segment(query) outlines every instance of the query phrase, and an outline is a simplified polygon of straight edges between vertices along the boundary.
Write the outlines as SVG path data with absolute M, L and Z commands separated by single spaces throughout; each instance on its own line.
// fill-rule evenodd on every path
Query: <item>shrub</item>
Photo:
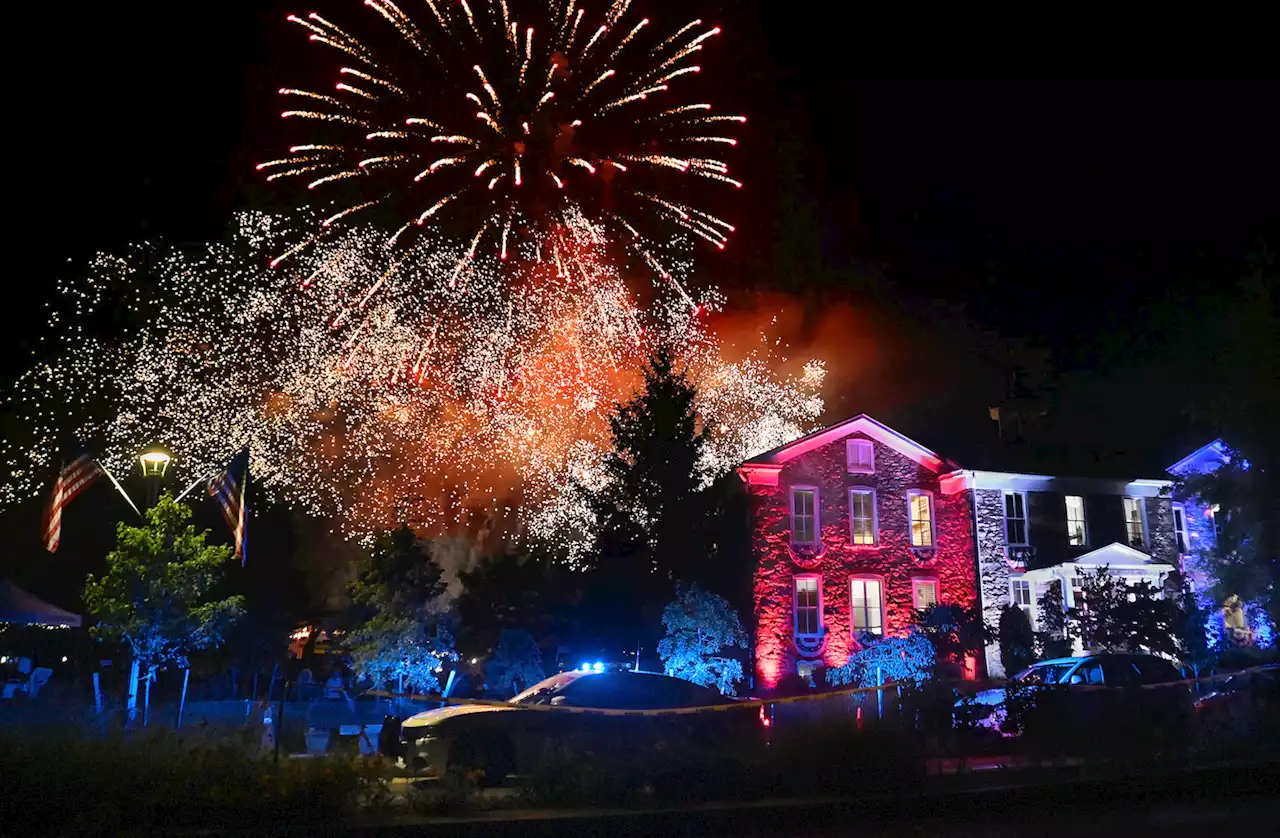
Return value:
M 920 684 L 928 678 L 935 662 L 934 646 L 920 632 L 912 630 L 906 637 L 882 637 L 866 634 L 862 635 L 860 649 L 852 655 L 844 666 L 826 670 L 826 681 L 833 686 L 853 686 L 868 687 L 891 682 Z
M 251 824 L 266 833 L 286 824 L 290 827 L 327 824 L 362 806 L 384 806 L 389 798 L 387 765 L 378 759 L 330 757 L 274 761 L 256 753 L 246 737 L 213 739 L 156 731 L 143 736 L 110 735 L 95 739 L 80 738 L 72 733 L 9 733 L 0 744 L 0 769 L 9 799 L 22 801 L 21 816 L 28 828 L 6 821 L 15 834 L 112 833 L 145 831 L 149 826 L 171 829 L 207 827 L 211 824 Z
M 1019 607 L 1012 605 L 1005 605 L 1001 611 L 998 626 L 998 633 L 1001 663 L 1007 676 L 1012 676 L 1026 668 L 1035 661 L 1035 639 L 1031 624 L 1025 612 Z

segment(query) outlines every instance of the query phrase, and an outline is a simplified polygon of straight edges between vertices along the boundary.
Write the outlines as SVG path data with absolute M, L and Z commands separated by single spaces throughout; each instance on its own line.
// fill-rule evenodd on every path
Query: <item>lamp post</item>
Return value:
M 168 467 L 172 459 L 170 451 L 162 446 L 154 445 L 144 450 L 138 457 L 146 487 L 146 504 L 147 508 L 154 506 L 158 499 L 160 489 Z

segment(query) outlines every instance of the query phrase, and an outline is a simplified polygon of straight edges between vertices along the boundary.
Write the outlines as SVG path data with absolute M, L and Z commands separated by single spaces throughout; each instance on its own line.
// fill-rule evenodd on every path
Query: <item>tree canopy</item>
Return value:
M 643 386 L 632 399 L 615 407 L 609 418 L 613 446 L 604 463 L 608 476 L 605 487 L 587 497 L 598 523 L 591 566 L 583 580 L 583 600 L 577 614 L 585 633 L 604 648 L 632 648 L 656 641 L 661 609 L 673 593 L 675 581 L 695 579 L 711 555 L 708 503 L 697 468 L 705 442 L 694 407 L 695 392 L 683 370 L 677 369 L 670 350 L 659 346 L 645 367 Z
M 244 612 L 244 599 L 240 596 L 219 596 L 218 590 L 232 555 L 231 547 L 204 543 L 209 531 L 198 532 L 189 522 L 191 510 L 165 494 L 145 515 L 145 526 L 117 525 L 116 547 L 106 557 L 107 572 L 100 576 L 88 575 L 83 593 L 86 606 L 97 621 L 90 631 L 98 638 L 127 643 L 134 658 L 143 668 L 170 664 L 185 667 L 192 651 L 219 647 L 227 630 Z
M 659 643 L 658 649 L 666 674 L 708 687 L 712 687 L 727 695 L 735 695 L 737 683 L 744 677 L 741 661 L 730 655 L 732 649 L 746 649 L 748 640 L 738 615 L 722 597 L 704 590 L 696 585 L 680 586 L 678 597 L 664 608 L 662 618 L 667 634 Z
M 1277 515 L 1274 479 L 1265 466 L 1252 462 L 1242 450 L 1229 447 L 1224 453 L 1226 461 L 1218 468 L 1203 474 L 1190 475 L 1180 482 L 1177 493 L 1181 497 L 1192 497 L 1217 510 L 1215 517 L 1217 536 L 1213 548 L 1199 550 L 1193 557 L 1194 563 L 1214 581 L 1213 596 L 1217 603 L 1224 602 L 1233 595 L 1246 602 L 1256 602 L 1266 610 L 1272 625 L 1280 625 L 1280 548 Z
M 528 631 L 517 629 L 502 629 L 491 657 L 486 666 L 485 677 L 488 688 L 507 695 L 512 695 L 541 681 L 546 677 L 541 654 L 533 637 Z
M 347 636 L 347 645 L 357 672 L 379 684 L 396 681 L 420 693 L 440 689 L 438 676 L 446 662 L 458 659 L 452 635 L 442 621 L 439 600 L 445 588 L 440 567 L 431 557 L 425 546 L 406 524 L 379 536 L 372 551 L 358 566 L 356 579 L 350 587 L 356 625 Z

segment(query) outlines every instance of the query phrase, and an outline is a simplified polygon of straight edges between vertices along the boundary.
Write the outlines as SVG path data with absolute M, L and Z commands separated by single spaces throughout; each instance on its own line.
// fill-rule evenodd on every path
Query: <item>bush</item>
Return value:
M 111 735 L 91 740 L 69 733 L 9 733 L 0 743 L 0 775 L 5 778 L 6 796 L 23 802 L 21 813 L 27 829 L 5 822 L 17 834 L 138 832 L 154 826 L 170 829 L 207 827 L 212 824 L 250 824 L 263 833 L 285 826 L 332 824 L 335 820 L 363 806 L 382 806 L 389 800 L 388 767 L 378 759 L 330 757 L 274 761 L 256 754 L 248 738 L 234 737 L 217 740 L 158 731 L 144 735 Z
M 891 682 L 920 684 L 929 677 L 935 662 L 935 649 L 926 637 L 913 629 L 906 637 L 878 637 L 866 634 L 860 638 L 861 648 L 851 656 L 844 666 L 827 670 L 825 676 L 828 683 L 834 686 L 848 686 L 869 687 Z
M 1005 605 L 1001 611 L 998 626 L 998 633 L 1001 663 L 1007 676 L 1011 677 L 1026 668 L 1035 661 L 1035 639 L 1032 627 L 1026 613 L 1019 607 L 1012 605 Z

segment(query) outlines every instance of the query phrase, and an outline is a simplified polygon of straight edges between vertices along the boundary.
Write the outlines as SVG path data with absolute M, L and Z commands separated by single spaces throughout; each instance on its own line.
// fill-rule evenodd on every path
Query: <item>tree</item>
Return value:
M 1079 635 L 1086 650 L 1093 651 L 1157 652 L 1173 655 L 1179 650 L 1177 637 L 1181 613 L 1177 603 L 1162 596 L 1160 591 L 1148 582 L 1127 583 L 1124 579 L 1111 576 L 1106 567 L 1082 576 L 1081 601 L 1068 615 L 1078 625 Z
M 976 655 L 983 650 L 990 637 L 979 607 L 966 608 L 960 605 L 945 603 L 936 603 L 914 614 L 916 628 L 934 647 L 936 660 L 962 664 L 967 655 Z
M 1202 604 L 1201 598 L 1184 582 L 1180 594 L 1177 630 L 1178 654 L 1186 668 L 1190 669 L 1194 677 L 1198 678 L 1202 669 L 1210 668 L 1216 663 L 1217 651 L 1210 639 L 1207 626 L 1209 614 Z
M 1037 601 L 1038 612 L 1040 616 L 1040 630 L 1035 632 L 1036 647 L 1042 658 L 1054 658 L 1071 656 L 1073 648 L 1072 640 L 1076 633 L 1076 627 L 1072 621 L 1068 620 L 1064 604 L 1062 585 L 1059 580 L 1052 580 L 1046 587 L 1045 593 L 1041 595 Z
M 1068 617 L 1077 627 L 1081 641 L 1086 651 L 1111 651 L 1126 648 L 1128 638 L 1124 626 L 1119 618 L 1119 609 L 1126 596 L 1124 580 L 1111 576 L 1106 567 L 1100 567 L 1095 572 L 1082 574 L 1080 590 L 1075 607 L 1069 610 Z
M 725 654 L 733 649 L 746 649 L 748 639 L 737 614 L 723 598 L 694 585 L 680 586 L 677 598 L 664 609 L 662 619 L 667 634 L 659 643 L 658 650 L 666 674 L 704 686 L 717 688 L 724 695 L 735 695 L 737 682 L 744 678 L 740 660 Z
M 1026 668 L 1035 661 L 1035 637 L 1029 618 L 1023 609 L 1013 605 L 1005 605 L 1001 611 L 998 624 L 998 633 L 1001 663 L 1006 674 L 1010 677 Z
M 587 497 L 597 521 L 593 564 L 583 581 L 584 601 L 578 613 L 589 637 L 605 648 L 630 648 L 657 634 L 662 605 L 671 597 L 675 580 L 697 581 L 711 552 L 706 498 L 698 469 L 704 443 L 694 405 L 695 392 L 683 371 L 677 370 L 670 350 L 661 346 L 650 358 L 644 372 L 644 386 L 630 401 L 616 406 L 609 418 L 613 447 L 605 458 L 606 485 Z
M 922 633 L 913 629 L 906 637 L 881 637 L 864 633 L 860 638 L 861 648 L 852 655 L 844 666 L 827 669 L 825 678 L 833 686 L 871 687 L 890 682 L 921 684 L 930 677 L 936 661 L 934 646 Z
M 650 358 L 644 372 L 644 386 L 631 401 L 616 406 L 609 419 L 613 447 L 604 461 L 609 483 L 595 500 L 600 526 L 597 547 L 602 560 L 636 557 L 652 565 L 660 574 L 687 580 L 696 560 L 706 554 L 698 548 L 707 515 L 698 468 L 705 442 L 694 407 L 695 393 L 683 370 L 677 370 L 670 350 L 663 345 Z
M 357 673 L 379 684 L 395 681 L 419 692 L 428 692 L 440 689 L 438 676 L 446 662 L 458 659 L 452 636 L 443 623 L 439 599 L 445 588 L 441 570 L 421 542 L 406 524 L 379 536 L 372 552 L 358 565 L 356 578 L 350 588 L 357 626 L 348 634 L 347 643 Z
M 529 632 L 518 629 L 502 629 L 492 655 L 486 666 L 485 676 L 488 687 L 512 696 L 546 678 L 541 654 L 533 637 Z
M 459 573 L 462 590 L 454 604 L 454 610 L 457 617 L 459 649 L 468 657 L 486 657 L 492 652 L 506 629 L 519 629 L 529 632 L 539 643 L 555 637 L 563 621 L 562 607 L 564 595 L 572 589 L 576 581 L 564 578 L 567 574 L 561 566 L 520 552 L 508 551 L 482 558 L 472 569 Z
M 232 553 L 231 547 L 204 543 L 209 531 L 199 532 L 188 523 L 192 511 L 166 494 L 145 514 L 146 526 L 117 525 L 116 547 L 106 557 L 107 570 L 101 577 L 87 576 L 83 600 L 96 621 L 90 632 L 97 638 L 125 643 L 129 647 L 135 667 L 145 669 L 149 677 L 158 666 L 170 664 L 186 668 L 192 651 L 219 647 L 227 630 L 244 612 L 244 599 L 240 596 L 219 597 L 217 591 Z M 136 686 L 130 684 L 131 706 Z
M 1201 550 L 1194 558 L 1197 565 L 1213 582 L 1212 594 L 1217 604 L 1237 595 L 1243 602 L 1256 602 L 1266 611 L 1272 625 L 1280 625 L 1280 554 L 1277 548 L 1275 488 L 1274 480 L 1265 467 L 1255 464 L 1240 450 L 1228 447 L 1223 465 L 1206 473 L 1187 476 L 1178 486 L 1177 495 L 1182 498 L 1193 498 L 1218 511 L 1214 514 L 1218 537 L 1212 549 Z

